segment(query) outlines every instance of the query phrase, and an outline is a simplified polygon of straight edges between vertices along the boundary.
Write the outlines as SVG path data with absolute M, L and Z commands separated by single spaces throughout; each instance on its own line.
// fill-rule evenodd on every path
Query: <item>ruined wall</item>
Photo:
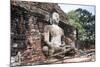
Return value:
M 65 14 L 58 5 L 59 4 L 53 3 L 46 3 L 36 2 L 38 3 L 29 1 L 28 2 L 24 1 L 12 1 L 11 4 L 17 6 L 19 6 L 23 8 L 28 11 L 36 13 L 39 13 L 45 16 L 45 19 L 47 14 L 48 16 L 51 10 L 52 12 L 52 9 L 55 9 L 60 15 L 61 22 L 62 21 L 67 22 L 68 24 L 67 19 Z
M 30 60 L 25 63 L 30 62 L 36 60 L 38 61 L 41 60 L 45 60 L 45 57 L 43 53 L 42 52 L 42 47 L 43 43 L 42 42 L 43 38 L 42 37 L 44 30 L 45 25 L 51 24 L 50 23 L 48 17 L 50 15 L 50 11 L 52 11 L 54 9 L 59 13 L 60 17 L 60 21 L 59 25 L 64 31 L 64 35 L 65 33 L 66 39 L 65 37 L 66 44 L 70 45 L 72 42 L 73 46 L 75 46 L 75 42 L 76 38 L 75 36 L 76 34 L 74 33 L 75 29 L 74 27 L 70 26 L 68 22 L 67 21 L 66 15 L 65 14 L 58 5 L 59 4 L 51 3 L 39 3 L 39 2 L 37 3 L 33 2 L 17 1 L 12 1 L 11 4 L 11 56 L 16 56 L 18 52 L 18 51 L 29 53 L 33 59 L 34 60 Z M 35 54 L 34 56 L 34 52 L 32 56 L 32 52 L 34 51 L 29 51 L 27 50 L 32 48 L 33 50 L 34 48 Z M 31 41 L 32 39 L 32 45 L 31 42 L 29 44 L 28 41 Z M 30 59 L 29 57 L 28 59 Z M 23 61 L 25 61 L 24 59 Z M 42 59 L 41 58 L 42 56 Z

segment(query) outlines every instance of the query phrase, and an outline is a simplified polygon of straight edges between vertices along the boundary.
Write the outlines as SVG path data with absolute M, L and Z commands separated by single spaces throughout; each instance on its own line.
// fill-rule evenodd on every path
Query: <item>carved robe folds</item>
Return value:
M 63 45 L 62 40 L 62 36 L 64 35 L 63 31 L 58 25 L 52 24 L 53 25 L 49 25 L 45 26 L 44 31 L 44 40 L 47 44 L 49 48 L 50 46 L 50 52 L 52 55 L 55 51 L 63 49 L 60 47 Z

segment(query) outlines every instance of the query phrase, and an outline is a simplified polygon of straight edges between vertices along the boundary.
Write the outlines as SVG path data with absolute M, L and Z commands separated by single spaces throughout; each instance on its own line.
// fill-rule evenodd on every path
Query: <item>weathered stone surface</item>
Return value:
M 12 46 L 12 53 L 14 53 L 13 56 L 17 56 L 15 55 L 19 52 L 21 52 L 23 58 L 21 63 L 24 64 L 32 63 L 43 62 L 48 57 L 45 57 L 43 53 L 42 48 L 44 44 L 43 37 L 42 38 L 44 31 L 44 27 L 49 24 L 50 26 L 50 21 L 48 21 L 50 17 L 49 18 L 50 13 L 52 10 L 56 10 L 59 13 L 60 17 L 60 23 L 57 25 L 60 27 L 64 30 L 64 33 L 66 38 L 65 38 L 67 43 L 65 43 L 70 45 L 70 41 L 71 42 L 75 43 L 75 39 L 74 38 L 76 37 L 73 37 L 74 33 L 72 32 L 76 29 L 74 28 L 68 24 L 64 24 L 67 22 L 67 19 L 65 14 L 60 8 L 58 5 L 59 4 L 51 3 L 42 3 L 38 2 L 24 1 L 13 1 L 15 0 L 11 1 L 11 45 L 16 44 L 14 43 L 18 44 L 18 47 L 14 47 L 14 49 Z M 20 49 L 19 47 L 20 45 Z M 23 47 L 24 46 L 26 47 Z
M 53 3 L 44 3 L 38 2 L 24 1 L 12 1 L 11 4 L 13 5 L 22 7 L 29 11 L 37 13 L 39 13 L 46 16 L 47 14 L 48 16 L 50 12 L 54 9 L 59 13 L 61 21 L 69 23 L 67 21 L 67 19 L 65 13 L 64 13 L 58 5 L 59 4 Z

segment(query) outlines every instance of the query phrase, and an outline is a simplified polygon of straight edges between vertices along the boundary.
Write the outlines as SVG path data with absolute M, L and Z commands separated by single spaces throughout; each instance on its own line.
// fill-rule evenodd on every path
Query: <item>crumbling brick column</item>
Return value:
M 38 63 L 36 62 L 40 63 L 38 62 L 44 62 L 46 59 L 42 51 L 42 47 L 41 38 L 41 33 L 40 33 L 38 28 L 37 25 L 34 25 L 32 26 L 32 21 L 33 23 L 32 18 L 31 16 L 29 20 L 29 25 L 30 29 L 26 34 L 26 42 L 27 48 L 24 52 L 23 57 L 22 55 L 23 59 L 22 63 Z M 36 26 L 34 27 L 33 26 Z M 35 28 L 36 27 L 36 30 Z

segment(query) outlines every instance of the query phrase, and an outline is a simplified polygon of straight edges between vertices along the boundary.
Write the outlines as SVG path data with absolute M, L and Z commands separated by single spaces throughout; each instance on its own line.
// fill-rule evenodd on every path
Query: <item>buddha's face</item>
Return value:
M 55 12 L 52 14 L 52 18 L 54 22 L 58 24 L 60 19 L 59 16 L 59 14 Z

